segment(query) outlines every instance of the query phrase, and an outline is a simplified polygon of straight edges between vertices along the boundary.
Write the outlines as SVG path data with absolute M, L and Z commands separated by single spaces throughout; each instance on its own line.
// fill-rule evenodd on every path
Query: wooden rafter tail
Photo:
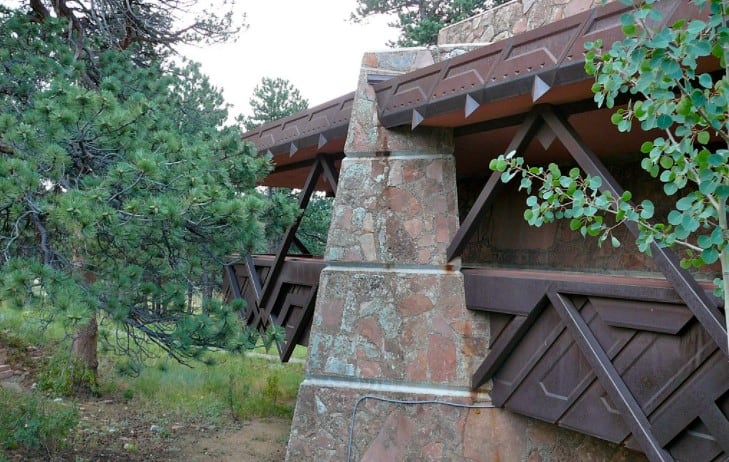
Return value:
M 569 299 L 556 291 L 551 290 L 547 293 L 549 300 L 585 358 L 590 365 L 598 380 L 605 390 L 613 403 L 620 412 L 627 426 L 631 431 L 633 436 L 639 443 L 648 458 L 653 462 L 671 462 L 675 460 L 660 444 L 654 436 L 651 424 L 606 353 L 589 327 L 576 308 Z
M 724 322 L 716 304 L 699 285 L 690 273 L 680 267 L 676 254 L 669 249 L 659 247 L 655 243 L 651 245 L 652 259 L 697 319 L 706 330 L 725 356 L 729 358 L 729 346 L 727 342 L 727 332 Z M 542 116 L 545 122 L 552 130 L 583 171 L 592 176 L 599 176 L 603 179 L 601 191 L 609 191 L 615 197 L 621 196 L 624 191 L 619 184 L 593 152 L 589 149 L 565 117 L 550 107 L 543 107 Z M 639 229 L 635 223 L 626 223 L 629 230 L 637 238 L 639 234 Z
M 457 232 L 447 250 L 447 257 L 449 261 L 461 255 L 469 240 L 479 225 L 486 211 L 487 207 L 495 197 L 495 193 L 499 190 L 502 184 L 500 179 L 501 173 L 497 172 L 493 172 Z M 513 151 L 522 152 L 534 137 L 541 125 L 539 117 L 541 111 L 537 109 L 528 115 L 518 129 L 507 150 L 507 153 Z

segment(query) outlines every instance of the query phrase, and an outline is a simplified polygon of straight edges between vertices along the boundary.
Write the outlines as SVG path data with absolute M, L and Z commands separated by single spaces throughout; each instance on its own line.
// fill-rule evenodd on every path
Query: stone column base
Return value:
M 642 455 L 610 443 L 582 434 L 565 430 L 553 425 L 516 415 L 504 410 L 490 407 L 487 395 L 470 396 L 467 391 L 443 389 L 409 388 L 383 385 L 372 382 L 358 382 L 308 379 L 301 385 L 286 461 L 357 461 L 366 462 L 409 461 L 538 462 L 607 461 L 614 462 L 645 461 Z M 473 409 L 437 403 L 411 403 L 433 400 L 444 403 L 481 406 Z M 407 404 L 391 402 L 385 400 L 411 401 Z

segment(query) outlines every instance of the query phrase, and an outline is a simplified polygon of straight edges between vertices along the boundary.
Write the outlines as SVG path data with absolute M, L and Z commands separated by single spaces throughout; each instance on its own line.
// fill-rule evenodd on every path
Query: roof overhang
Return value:
M 640 145 L 636 135 L 612 133 L 609 150 L 600 151 L 605 130 L 613 130 L 609 120 L 611 111 L 598 109 L 592 101 L 593 78 L 584 71 L 585 42 L 602 40 L 604 50 L 623 38 L 621 16 L 632 8 L 616 1 L 463 54 L 409 73 L 372 83 L 378 103 L 380 123 L 387 128 L 406 126 L 414 129 L 419 126 L 455 128 L 458 175 L 470 175 L 487 167 L 489 158 L 502 153 L 518 123 L 535 105 L 546 104 L 562 107 L 573 115 L 573 124 L 583 127 L 586 142 L 594 141 L 599 155 L 623 155 L 627 152 L 636 152 Z M 272 155 L 277 169 L 263 182 L 268 185 L 298 187 L 304 182 L 308 167 L 319 153 L 342 157 L 354 95 L 351 93 L 311 109 L 265 125 L 243 135 L 244 139 L 255 143 L 259 151 Z M 699 17 L 700 13 L 691 3 L 683 0 L 663 0 L 655 5 L 664 15 L 658 29 L 679 20 Z

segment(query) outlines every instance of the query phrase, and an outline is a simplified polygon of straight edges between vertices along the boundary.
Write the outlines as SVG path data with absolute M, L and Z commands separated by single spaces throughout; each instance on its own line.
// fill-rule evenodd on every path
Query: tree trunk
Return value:
M 82 326 L 74 333 L 72 343 L 72 353 L 73 357 L 81 361 L 96 378 L 98 370 L 97 348 L 98 328 L 96 314 L 91 317 L 88 323 Z

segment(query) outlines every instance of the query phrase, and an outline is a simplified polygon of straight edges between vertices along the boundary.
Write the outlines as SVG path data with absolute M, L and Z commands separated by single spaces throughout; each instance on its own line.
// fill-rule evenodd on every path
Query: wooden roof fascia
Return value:
M 510 100 L 527 97 L 532 105 L 547 103 L 560 106 L 581 102 L 595 108 L 588 86 L 580 87 L 579 94 L 563 93 L 554 101 L 559 89 L 587 83 L 593 78 L 584 72 L 584 42 L 602 40 L 604 49 L 623 37 L 620 16 L 631 8 L 619 2 L 613 2 L 480 48 L 406 74 L 386 79 L 376 79 L 372 82 L 378 103 L 380 121 L 387 129 L 408 124 L 412 129 L 418 126 L 443 126 L 480 128 L 484 122 L 511 117 L 520 117 L 530 109 L 519 108 L 517 113 L 510 113 Z M 323 153 L 329 155 L 328 146 L 337 149 L 346 137 L 355 93 L 353 92 L 313 108 L 267 124 L 243 134 L 243 139 L 254 143 L 259 151 L 270 154 L 279 168 L 293 160 Z M 683 0 L 662 0 L 655 5 L 665 14 L 659 27 L 678 19 L 701 17 L 697 9 Z M 479 108 L 491 107 L 491 114 L 479 114 Z M 443 121 L 443 116 L 450 117 L 447 123 Z
M 291 154 L 291 147 L 292 143 L 299 150 L 310 147 L 315 147 L 320 150 L 331 141 L 340 138 L 346 137 L 354 94 L 352 92 L 340 97 L 304 111 L 263 125 L 242 135 L 243 140 L 251 142 L 255 144 L 259 152 L 269 151 L 272 155 Z
M 412 124 L 414 110 L 419 114 L 419 125 L 428 125 L 428 118 L 459 112 L 464 122 L 477 110 L 477 106 L 531 94 L 533 103 L 538 103 L 540 98 L 551 89 L 592 79 L 584 70 L 584 43 L 601 39 L 605 48 L 624 37 L 620 17 L 632 8 L 619 2 L 613 2 L 486 46 L 459 56 L 374 85 L 378 102 L 380 121 L 387 128 Z M 698 9 L 680 0 L 664 0 L 657 5 L 664 15 L 662 22 L 656 27 L 662 27 L 679 19 L 699 17 Z M 423 99 L 417 95 L 427 95 Z

